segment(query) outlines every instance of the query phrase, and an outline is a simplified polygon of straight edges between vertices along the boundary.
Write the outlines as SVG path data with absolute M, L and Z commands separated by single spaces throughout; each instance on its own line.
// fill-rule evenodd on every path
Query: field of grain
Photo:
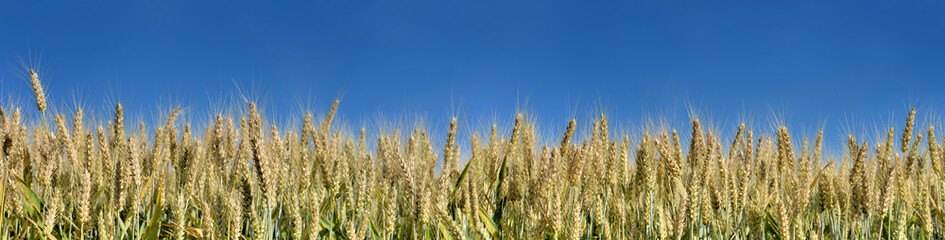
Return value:
M 125 123 L 122 105 L 114 106 L 110 121 L 87 121 L 82 108 L 66 115 L 49 112 L 40 76 L 28 71 L 37 107 L 0 109 L 0 239 L 795 239 L 943 239 L 945 176 L 945 139 L 938 139 L 932 126 L 917 130 L 914 109 L 900 126 L 889 126 L 887 135 L 876 143 L 850 137 L 844 149 L 831 149 L 837 156 L 825 156 L 823 131 L 812 140 L 793 138 L 784 126 L 766 136 L 742 124 L 732 138 L 722 139 L 694 118 L 690 128 L 677 130 L 642 126 L 637 136 L 612 134 L 606 115 L 587 120 L 588 134 L 577 135 L 578 120 L 571 120 L 560 137 L 537 131 L 529 116 L 517 115 L 511 132 L 497 131 L 460 136 L 455 118 L 446 132 L 428 132 L 421 128 L 372 133 L 377 139 L 366 139 L 366 129 L 345 129 L 332 121 L 340 101 L 335 101 L 324 119 L 305 114 L 299 128 L 270 124 L 253 101 L 239 107 L 241 114 L 209 113 L 217 117 L 202 130 L 180 120 L 180 110 L 172 110 L 163 124 Z M 433 134 L 445 134 L 445 144 L 433 144 Z M 36 119 L 23 119 L 24 111 L 36 111 Z M 540 139 L 555 139 L 555 144 L 541 146 Z M 126 132 L 130 124 L 138 124 L 139 132 Z

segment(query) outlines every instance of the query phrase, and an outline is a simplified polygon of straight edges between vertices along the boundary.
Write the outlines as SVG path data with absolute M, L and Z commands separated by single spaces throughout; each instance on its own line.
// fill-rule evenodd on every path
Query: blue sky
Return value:
M 690 106 L 720 120 L 753 117 L 765 121 L 776 115 L 801 132 L 826 125 L 828 131 L 871 122 L 901 121 L 908 106 L 930 109 L 945 104 L 945 4 L 937 1 L 697 1 L 679 0 L 598 2 L 582 1 L 307 1 L 300 3 L 233 1 L 118 1 L 105 3 L 30 1 L 5 1 L 0 4 L 0 63 L 7 67 L 1 70 L 0 94 L 30 100 L 28 84 L 13 72 L 21 70 L 17 58 L 40 57 L 51 101 L 63 106 L 79 102 L 92 107 L 121 100 L 133 114 L 149 116 L 162 107 L 183 103 L 192 110 L 211 109 L 239 89 L 265 99 L 273 115 L 288 114 L 307 108 L 324 111 L 335 96 L 343 95 L 341 114 L 355 125 L 371 121 L 378 116 L 425 116 L 431 121 L 444 124 L 454 114 L 472 124 L 495 118 L 508 122 L 517 109 L 527 108 L 556 129 L 572 117 L 584 117 L 602 108 L 613 114 L 612 123 L 639 123 L 643 116 L 685 117 Z

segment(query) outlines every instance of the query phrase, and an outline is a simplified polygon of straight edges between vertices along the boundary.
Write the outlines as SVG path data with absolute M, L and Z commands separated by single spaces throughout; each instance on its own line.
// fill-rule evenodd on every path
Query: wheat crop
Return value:
M 849 137 L 845 148 L 826 149 L 822 130 L 811 145 L 806 138 L 798 140 L 785 126 L 777 126 L 769 136 L 741 123 L 729 139 L 697 119 L 691 119 L 691 126 L 681 130 L 644 126 L 634 135 L 614 133 L 604 113 L 585 123 L 587 135 L 577 134 L 581 120 L 571 120 L 560 137 L 536 130 L 533 116 L 517 115 L 512 129 L 504 132 L 494 125 L 488 135 L 472 134 L 464 137 L 463 123 L 454 118 L 445 132 L 429 132 L 422 127 L 376 131 L 347 129 L 334 120 L 340 101 L 335 101 L 324 119 L 306 113 L 299 124 L 280 125 L 269 122 L 254 101 L 237 107 L 245 114 L 214 113 L 202 130 L 185 121 L 179 108 L 167 113 L 165 122 L 149 126 L 139 122 L 138 132 L 127 131 L 122 104 L 116 104 L 109 120 L 88 122 L 81 107 L 74 112 L 71 125 L 64 114 L 53 114 L 54 125 L 45 124 L 46 99 L 39 76 L 31 71 L 29 77 L 42 119 L 24 119 L 21 108 L 0 109 L 0 239 L 579 239 L 942 239 L 945 228 L 945 149 L 930 125 L 926 134 L 916 131 L 915 110 L 911 110 L 901 135 L 892 128 L 879 139 Z M 445 136 L 441 151 L 436 147 L 435 136 Z M 556 139 L 546 145 L 541 139 Z

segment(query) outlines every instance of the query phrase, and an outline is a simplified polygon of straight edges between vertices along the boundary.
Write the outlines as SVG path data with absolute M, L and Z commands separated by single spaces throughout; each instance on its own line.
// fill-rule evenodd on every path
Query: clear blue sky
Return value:
M 389 116 L 420 114 L 441 123 L 456 112 L 469 122 L 496 117 L 507 122 L 518 107 L 525 106 L 557 125 L 573 116 L 583 117 L 602 106 L 614 114 L 616 123 L 638 122 L 644 114 L 686 115 L 687 106 L 701 107 L 719 119 L 735 119 L 748 114 L 764 119 L 777 112 L 798 128 L 814 129 L 827 119 L 827 130 L 843 128 L 844 124 L 902 119 L 905 107 L 931 108 L 945 104 L 945 4 L 938 1 L 703 1 L 673 0 L 604 2 L 572 1 L 337 1 L 297 3 L 230 1 L 118 1 L 107 3 L 28 1 L 0 2 L 0 63 L 4 64 L 0 94 L 30 98 L 29 85 L 11 71 L 19 69 L 17 57 L 42 54 L 42 64 L 52 101 L 70 105 L 75 100 L 94 106 L 119 100 L 141 116 L 162 106 L 185 103 L 193 109 L 215 108 L 212 103 L 240 88 L 253 89 L 268 101 L 272 112 L 292 113 L 307 105 L 323 111 L 334 97 L 344 94 L 340 113 L 355 124 L 370 121 L 381 111 Z

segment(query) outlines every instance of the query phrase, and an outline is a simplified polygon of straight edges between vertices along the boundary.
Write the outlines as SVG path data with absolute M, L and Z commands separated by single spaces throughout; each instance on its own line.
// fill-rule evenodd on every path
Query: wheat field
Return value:
M 850 136 L 842 149 L 824 149 L 823 130 L 813 140 L 793 138 L 784 126 L 766 136 L 742 123 L 733 136 L 723 139 L 694 118 L 689 129 L 641 127 L 637 136 L 612 134 L 606 114 L 587 120 L 589 133 L 577 136 L 578 120 L 571 120 L 561 136 L 538 132 L 531 118 L 519 114 L 510 133 L 491 127 L 491 132 L 461 136 L 455 117 L 445 132 L 436 133 L 420 128 L 373 132 L 377 139 L 366 139 L 367 129 L 347 129 L 332 121 L 340 101 L 336 100 L 322 119 L 306 113 L 298 128 L 271 124 L 253 101 L 240 106 L 240 114 L 210 113 L 216 117 L 200 130 L 181 120 L 179 108 L 170 112 L 164 123 L 147 126 L 139 122 L 138 132 L 127 132 L 122 105 L 116 105 L 108 120 L 86 121 L 82 108 L 67 114 L 49 113 L 41 80 L 35 72 L 28 71 L 37 108 L 0 108 L 0 239 L 610 239 L 942 239 L 945 216 L 942 205 L 945 191 L 945 139 L 936 139 L 934 128 L 916 129 L 914 108 L 900 131 L 889 125 L 888 133 L 872 143 Z M 36 111 L 36 119 L 22 120 L 24 111 Z M 441 147 L 432 140 L 435 134 L 446 134 Z M 554 139 L 554 144 L 540 144 L 541 139 Z

